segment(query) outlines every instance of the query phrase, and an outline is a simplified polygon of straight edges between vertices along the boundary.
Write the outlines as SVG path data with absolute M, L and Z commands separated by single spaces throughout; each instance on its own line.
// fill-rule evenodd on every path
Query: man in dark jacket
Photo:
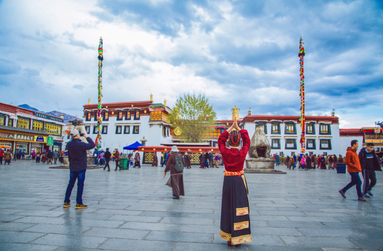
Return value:
M 376 182 L 376 176 L 375 171 L 381 171 L 379 160 L 374 150 L 374 144 L 372 143 L 367 143 L 367 146 L 361 149 L 359 153 L 359 159 L 361 164 L 362 170 L 362 175 L 364 179 L 363 186 L 363 191 L 364 197 L 368 198 L 373 195 L 371 191 L 374 186 L 375 186 Z
M 63 207 L 65 208 L 70 207 L 70 199 L 71 193 L 75 183 L 76 179 L 78 179 L 77 197 L 76 199 L 77 203 L 75 209 L 82 209 L 87 208 L 87 205 L 84 205 L 82 199 L 83 190 L 84 186 L 85 174 L 87 166 L 87 154 L 86 150 L 89 150 L 95 147 L 95 143 L 85 132 L 84 135 L 89 143 L 85 143 L 80 140 L 80 134 L 77 129 L 73 129 L 71 133 L 73 140 L 67 143 L 68 159 L 69 159 L 70 177 L 69 183 L 67 188 Z
M 105 161 L 105 165 L 104 169 L 105 171 L 106 167 L 108 167 L 108 171 L 110 171 L 110 168 L 109 163 L 111 156 L 111 152 L 110 154 L 109 148 L 106 148 L 106 151 L 104 155 Z
M 47 154 L 47 159 L 48 157 L 47 164 L 53 164 L 53 156 L 54 156 L 52 151 L 50 149 Z

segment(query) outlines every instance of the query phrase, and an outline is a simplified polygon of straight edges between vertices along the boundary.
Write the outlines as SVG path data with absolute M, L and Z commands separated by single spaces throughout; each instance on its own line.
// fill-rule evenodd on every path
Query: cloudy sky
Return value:
M 334 107 L 343 128 L 373 126 L 375 121 L 382 120 L 383 86 L 383 5 L 381 1 L 293 1 L 219 0 L 215 1 L 157 0 L 0 0 L 0 101 L 17 105 L 25 103 L 44 111 L 58 110 L 74 115 L 82 116 L 82 107 L 90 98 L 92 103 L 97 103 L 97 51 L 100 35 L 104 40 L 103 102 L 114 102 L 148 100 L 152 92 L 155 102 L 163 102 L 166 98 L 168 106 L 173 107 L 177 98 L 184 93 L 205 94 L 215 109 L 219 119 L 231 118 L 231 110 L 236 104 L 240 109 L 240 115 L 245 117 L 250 106 L 254 115 L 274 114 L 279 115 L 299 115 L 300 100 L 299 93 L 299 39 L 301 35 L 305 44 L 306 115 L 329 115 Z

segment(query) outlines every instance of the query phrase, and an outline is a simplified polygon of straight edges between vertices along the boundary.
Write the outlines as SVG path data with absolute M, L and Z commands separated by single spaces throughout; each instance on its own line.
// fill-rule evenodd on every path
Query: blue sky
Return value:
M 375 121 L 382 120 L 383 90 L 383 5 L 381 1 L 269 1 L 237 0 L 226 1 L 118 0 L 55 0 L 0 0 L 0 76 L 1 102 L 17 105 L 25 103 L 44 111 L 59 110 L 74 115 L 82 116 L 82 107 L 90 98 L 92 103 L 97 102 L 97 49 L 100 35 L 104 40 L 103 102 L 115 102 L 145 100 L 153 93 L 155 102 L 162 102 L 166 99 L 168 105 L 172 107 L 179 96 L 185 93 L 205 94 L 215 109 L 219 119 L 231 118 L 231 110 L 236 104 L 240 109 L 240 116 L 245 116 L 250 106 L 254 115 L 274 114 L 279 115 L 300 115 L 298 39 L 303 36 L 306 52 L 305 61 L 306 115 L 330 115 L 333 108 L 340 119 L 342 128 L 373 126 Z

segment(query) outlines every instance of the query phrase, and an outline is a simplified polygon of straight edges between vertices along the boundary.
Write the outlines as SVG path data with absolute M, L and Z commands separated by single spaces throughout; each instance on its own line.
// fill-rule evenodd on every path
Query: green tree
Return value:
M 178 128 L 182 130 L 181 135 L 176 135 L 181 139 L 182 139 L 186 142 L 194 143 L 198 143 L 203 142 L 203 137 L 208 133 L 214 131 L 215 125 L 216 114 L 213 109 L 208 100 L 205 96 L 201 95 L 194 95 L 186 94 L 178 99 L 177 100 L 175 106 L 172 113 L 169 117 L 170 121 L 174 128 Z

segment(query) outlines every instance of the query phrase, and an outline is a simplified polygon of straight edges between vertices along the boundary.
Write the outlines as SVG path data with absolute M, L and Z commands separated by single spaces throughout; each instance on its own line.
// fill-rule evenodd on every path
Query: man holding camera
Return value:
M 82 199 L 83 190 L 84 186 L 85 174 L 87 166 L 87 151 L 95 147 L 95 144 L 91 138 L 85 133 L 81 133 L 76 129 L 71 130 L 72 141 L 68 142 L 67 145 L 70 173 L 70 178 L 66 193 L 63 207 L 66 208 L 70 207 L 70 198 L 72 190 L 77 179 L 78 188 L 77 189 L 77 199 L 76 209 L 83 209 L 87 208 L 87 205 L 84 205 Z M 85 143 L 80 140 L 80 136 L 83 136 L 87 139 L 88 143 Z

